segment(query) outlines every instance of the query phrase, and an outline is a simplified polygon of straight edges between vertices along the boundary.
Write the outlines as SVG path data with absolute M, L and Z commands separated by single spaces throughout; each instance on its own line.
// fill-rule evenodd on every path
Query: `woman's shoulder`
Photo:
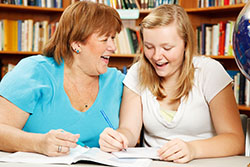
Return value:
M 38 64 L 48 66 L 53 66 L 58 65 L 54 59 L 53 57 L 48 57 L 41 55 L 33 55 L 35 56 L 30 56 L 21 60 L 20 63 L 29 63 L 33 64 L 38 65 Z
M 18 64 L 18 66 L 26 66 L 24 67 L 30 70 L 34 70 L 36 72 L 43 71 L 41 72 L 46 73 L 46 71 L 50 73 L 54 73 L 55 72 L 62 66 L 58 64 L 57 63 L 54 59 L 53 57 L 48 57 L 41 55 L 35 55 L 22 59 Z
M 121 73 L 123 72 L 114 67 L 108 67 L 107 72 L 103 74 L 102 73 L 103 78 L 110 79 L 118 79 L 123 80 L 125 76 L 125 74 Z

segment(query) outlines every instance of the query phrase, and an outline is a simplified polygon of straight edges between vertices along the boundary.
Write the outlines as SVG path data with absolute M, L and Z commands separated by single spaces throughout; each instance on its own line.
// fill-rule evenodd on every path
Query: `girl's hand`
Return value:
M 184 163 L 188 162 L 193 159 L 194 159 L 194 150 L 191 145 L 187 142 L 182 141 L 184 140 L 179 139 L 175 139 L 166 143 L 158 152 L 161 160 L 167 161 L 171 161 L 179 163 Z
M 100 149 L 106 152 L 110 152 L 121 151 L 122 149 L 126 149 L 128 146 L 128 139 L 121 133 L 111 128 L 106 128 L 101 134 L 99 139 Z
M 74 148 L 78 145 L 75 143 L 79 140 L 77 139 L 81 136 L 78 134 L 73 134 L 65 131 L 61 129 L 57 129 L 59 130 L 52 130 L 45 134 L 43 136 L 41 140 L 41 144 L 40 144 L 38 149 L 40 153 L 50 156 L 58 156 L 65 155 L 69 154 L 70 150 L 70 148 Z

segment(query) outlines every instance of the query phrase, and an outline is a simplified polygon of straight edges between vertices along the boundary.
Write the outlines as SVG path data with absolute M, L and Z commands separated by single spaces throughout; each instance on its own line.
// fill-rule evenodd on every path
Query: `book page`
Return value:
M 70 153 L 69 155 L 54 157 L 48 157 L 48 156 L 36 153 L 22 152 L 18 152 L 1 157 L 0 156 L 0 161 L 7 162 L 18 162 L 27 163 L 48 164 L 70 164 L 75 163 L 82 160 L 83 161 L 90 161 L 102 164 L 120 167 L 148 167 L 150 164 L 152 160 L 148 159 L 120 159 L 113 155 L 113 154 L 101 151 L 99 148 L 92 148 L 82 147 L 78 145 L 76 148 L 71 149 Z
M 54 157 L 48 157 L 48 156 L 36 153 L 26 152 L 18 152 L 10 154 L 9 154 L 6 156 L 0 158 L 0 161 L 9 162 L 17 162 L 28 163 L 53 164 L 53 163 L 60 164 L 71 164 L 77 156 L 81 155 L 85 152 L 89 150 L 89 148 L 81 147 L 82 146 L 78 146 L 75 148 L 71 149 L 70 153 L 69 155 Z
M 79 157 L 83 156 L 86 161 L 88 157 L 88 160 L 99 163 L 113 166 L 124 167 L 148 167 L 152 161 L 153 160 L 147 159 L 139 159 L 121 158 L 123 159 L 118 158 L 115 156 L 113 154 L 101 151 L 99 148 L 91 148 L 90 150 L 86 152 L 82 155 Z M 81 157 L 80 159 L 82 159 Z
M 156 159 L 160 159 L 158 155 L 157 150 L 160 148 L 152 147 L 136 147 L 132 148 L 128 148 L 125 150 L 118 152 L 112 152 L 112 154 L 119 158 L 145 158 Z

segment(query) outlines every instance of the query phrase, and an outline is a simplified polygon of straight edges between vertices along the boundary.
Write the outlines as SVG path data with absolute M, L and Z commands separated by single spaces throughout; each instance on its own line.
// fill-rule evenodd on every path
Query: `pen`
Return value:
M 85 147 L 85 144 L 79 141 L 77 141 L 76 144 L 81 145 L 79 146 Z
M 113 125 L 112 124 L 104 111 L 105 110 L 100 110 L 101 113 L 105 120 L 108 124 L 110 128 L 114 129 Z
M 100 110 L 101 113 L 108 124 L 110 128 L 114 129 L 113 125 L 112 124 L 104 111 L 105 110 Z M 124 147 L 123 151 L 127 151 Z

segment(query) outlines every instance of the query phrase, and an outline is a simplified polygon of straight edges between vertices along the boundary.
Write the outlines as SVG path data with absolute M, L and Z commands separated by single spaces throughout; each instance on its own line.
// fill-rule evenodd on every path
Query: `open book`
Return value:
M 78 145 L 76 148 L 72 149 L 71 150 L 69 155 L 56 157 L 49 157 L 41 154 L 35 153 L 21 152 L 17 152 L 12 154 L 8 154 L 7 156 L 0 157 L 0 161 L 9 162 L 14 162 L 33 163 L 37 163 L 44 164 L 42 163 L 51 164 L 70 164 L 75 163 L 79 161 L 90 161 L 98 163 L 112 166 L 123 167 L 148 167 L 150 164 L 152 160 L 150 159 L 137 159 L 129 158 L 121 159 L 110 153 L 107 153 L 102 151 L 98 148 L 90 148 L 82 147 Z

